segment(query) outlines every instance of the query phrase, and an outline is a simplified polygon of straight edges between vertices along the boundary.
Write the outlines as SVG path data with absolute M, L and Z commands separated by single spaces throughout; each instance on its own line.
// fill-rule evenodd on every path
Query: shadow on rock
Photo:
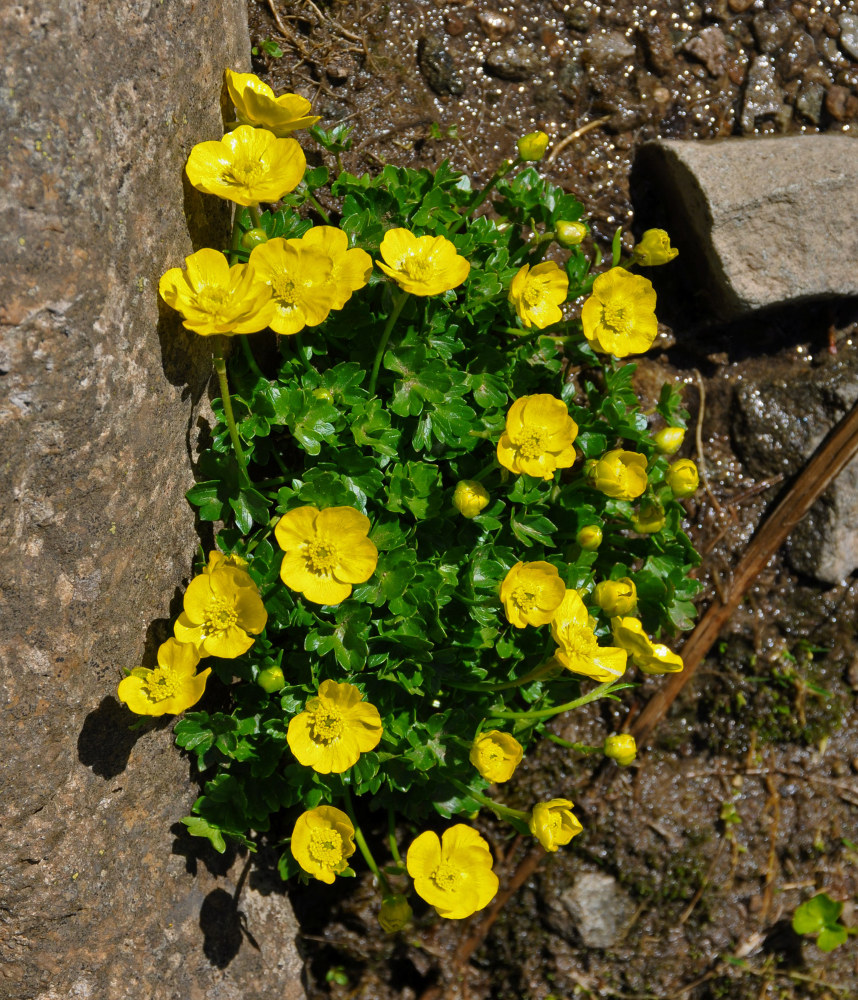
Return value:
M 234 898 L 224 889 L 219 888 L 210 892 L 206 897 L 201 908 L 199 921 L 204 937 L 203 951 L 206 957 L 217 968 L 223 969 L 235 958 L 241 946 L 242 940 L 242 918 Z
M 803 964 L 802 948 L 803 940 L 792 928 L 790 920 L 782 919 L 775 923 L 769 931 L 763 943 L 763 952 L 774 956 L 778 964 L 793 967 L 799 966 Z
M 105 779 L 114 778 L 125 770 L 132 749 L 140 737 L 156 728 L 163 728 L 170 720 L 153 720 L 134 730 L 129 728 L 132 721 L 140 718 L 132 715 L 114 696 L 106 696 L 95 710 L 88 714 L 78 737 L 78 758 L 83 765 L 92 769 L 93 773 Z
M 228 842 L 224 853 L 220 855 L 204 838 L 192 836 L 184 824 L 178 821 L 169 828 L 174 836 L 171 853 L 185 858 L 187 874 L 197 876 L 198 862 L 202 862 L 209 873 L 217 877 L 226 877 L 235 862 L 238 852 L 236 847 Z

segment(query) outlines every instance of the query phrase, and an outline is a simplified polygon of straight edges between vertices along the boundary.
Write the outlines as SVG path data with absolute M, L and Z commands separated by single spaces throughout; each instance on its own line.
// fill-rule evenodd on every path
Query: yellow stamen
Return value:
M 305 548 L 305 556 L 310 572 L 320 575 L 330 574 L 338 563 L 338 556 L 336 544 L 323 537 L 310 541 Z
M 338 864 L 343 858 L 343 844 L 341 836 L 336 830 L 322 828 L 313 830 L 310 834 L 308 848 L 309 855 L 316 863 L 325 867 L 332 868 Z

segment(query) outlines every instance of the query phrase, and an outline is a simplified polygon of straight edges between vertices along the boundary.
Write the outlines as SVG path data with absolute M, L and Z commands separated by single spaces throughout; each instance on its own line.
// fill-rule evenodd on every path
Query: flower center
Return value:
M 593 660 L 597 646 L 597 642 L 593 632 L 583 626 L 570 626 L 562 634 L 562 650 L 566 658 L 570 661 L 571 669 L 588 666 Z
M 526 428 L 521 431 L 515 441 L 516 448 L 525 459 L 533 459 L 537 458 L 544 453 L 545 449 L 544 443 L 544 434 L 541 429 L 533 428 Z
M 179 678 L 173 669 L 159 666 L 151 671 L 146 680 L 146 692 L 149 699 L 154 702 L 159 702 L 171 697 L 178 693 L 180 686 Z
M 536 278 L 534 279 L 529 279 L 525 284 L 522 296 L 524 303 L 529 307 L 533 307 L 540 303 L 545 294 L 545 283 L 544 279 Z
M 320 828 L 312 830 L 309 840 L 308 852 L 313 861 L 326 868 L 335 868 L 343 858 L 343 843 L 341 835 L 335 830 Z
M 196 305 L 202 311 L 213 315 L 219 313 L 227 303 L 230 297 L 230 291 L 223 287 L 215 285 L 206 285 L 198 290 L 196 296 Z
M 332 573 L 338 562 L 337 546 L 327 538 L 322 537 L 310 541 L 305 548 L 305 556 L 309 570 L 318 575 L 326 575 Z
M 215 635 L 226 631 L 237 623 L 238 617 L 237 611 L 224 598 L 214 598 L 206 608 L 203 616 L 202 627 L 204 636 Z
M 452 865 L 446 862 L 442 862 L 432 873 L 430 877 L 438 888 L 444 891 L 449 891 L 453 890 L 462 877 L 462 872 Z
M 536 599 L 537 595 L 534 591 L 529 589 L 522 585 L 518 585 L 512 592 L 512 601 L 520 610 L 525 615 L 533 609 L 536 604 Z
M 271 283 L 274 296 L 280 305 L 293 306 L 297 303 L 298 295 L 295 283 L 288 275 L 280 275 Z
M 406 273 L 410 278 L 419 281 L 427 280 L 432 274 L 434 269 L 431 259 L 423 255 L 412 252 L 404 257 L 400 264 L 400 269 Z
M 225 169 L 221 179 L 224 184 L 231 184 L 238 187 L 253 187 L 266 172 L 266 166 L 261 160 L 247 158 L 237 159 Z
M 626 307 L 609 303 L 604 305 L 602 311 L 602 320 L 603 324 L 618 333 L 629 334 L 631 325 L 630 318 Z
M 329 744 L 340 738 L 344 729 L 344 725 L 341 714 L 338 709 L 333 706 L 318 707 L 313 714 L 312 725 L 312 739 L 318 743 Z
M 484 740 L 480 748 L 480 753 L 484 761 L 488 764 L 494 764 L 504 761 L 504 753 L 500 746 L 491 740 Z

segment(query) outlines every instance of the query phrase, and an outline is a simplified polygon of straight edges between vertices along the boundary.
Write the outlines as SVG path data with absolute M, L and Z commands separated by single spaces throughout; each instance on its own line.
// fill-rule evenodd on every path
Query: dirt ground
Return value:
M 451 956 L 474 922 L 443 922 L 424 908 L 412 930 L 387 938 L 374 921 L 378 898 L 369 877 L 289 889 L 301 926 L 309 997 L 419 1000 L 437 985 L 450 1000 L 568 1000 L 573 997 L 717 1000 L 858 998 L 858 950 L 854 940 L 827 956 L 789 928 L 796 907 L 819 890 L 845 902 L 843 921 L 855 924 L 858 887 L 858 651 L 854 628 L 858 583 L 854 578 L 830 588 L 796 575 L 780 554 L 761 576 L 636 765 L 592 784 L 591 769 L 548 742 L 526 760 L 506 789 L 508 804 L 525 809 L 538 796 L 572 798 L 586 830 L 568 848 L 546 858 L 502 912 L 469 963 L 457 968 Z M 522 133 L 543 128 L 555 143 L 545 170 L 580 199 L 604 250 L 617 226 L 634 227 L 628 177 L 636 146 L 655 136 L 695 138 L 792 131 L 858 130 L 858 67 L 840 38 L 854 4 L 766 3 L 743 0 L 597 4 L 539 0 L 462 2 L 249 0 L 256 71 L 276 89 L 310 96 L 326 127 L 346 119 L 355 125 L 354 149 L 343 161 L 352 172 L 376 170 L 382 162 L 429 167 L 445 159 L 483 181 Z M 731 420 L 736 385 L 777 372 L 788 376 L 821 366 L 857 363 L 855 314 L 842 308 L 759 322 L 751 347 L 743 331 L 677 323 L 641 366 L 638 383 L 645 397 L 669 376 L 687 383 L 686 403 L 697 421 L 709 485 L 689 506 L 689 530 L 703 555 L 701 608 L 719 590 L 782 484 L 761 485 L 736 458 Z M 587 946 L 568 907 L 577 880 L 589 872 L 613 878 L 616 932 L 607 947 Z M 649 678 L 626 702 L 558 736 L 596 744 L 662 682 Z M 528 849 L 488 816 L 478 822 L 493 847 L 502 886 Z M 767 100 L 753 102 L 753 84 L 768 71 Z

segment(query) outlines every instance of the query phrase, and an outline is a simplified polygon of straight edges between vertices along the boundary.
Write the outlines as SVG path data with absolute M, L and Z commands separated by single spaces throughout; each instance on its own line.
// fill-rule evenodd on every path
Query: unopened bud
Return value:
M 610 617 L 625 616 L 631 613 L 637 603 L 637 594 L 635 584 L 630 578 L 625 577 L 620 579 L 604 581 L 595 586 L 594 598 L 597 605 Z
M 697 490 L 699 483 L 699 476 L 697 468 L 694 462 L 688 459 L 681 459 L 670 466 L 666 476 L 666 480 L 676 498 L 682 498 L 690 496 Z
M 581 548 L 587 551 L 592 551 L 598 549 L 602 542 L 603 534 L 601 527 L 598 525 L 593 524 L 582 527 L 578 532 L 576 538 L 577 542 Z
M 632 525 L 635 531 L 640 534 L 654 534 L 658 532 L 664 527 L 665 521 L 664 510 L 656 500 L 643 501 L 638 512 L 632 516 Z
M 588 230 L 585 224 L 580 222 L 566 221 L 562 220 L 555 223 L 555 235 L 558 243 L 565 247 L 570 247 L 579 245 L 588 234 Z
M 490 502 L 490 496 L 479 481 L 464 480 L 458 482 L 455 488 L 453 499 L 453 505 L 464 517 L 469 519 L 477 516 Z
M 523 161 L 537 161 L 541 160 L 547 149 L 549 142 L 549 137 L 544 131 L 537 131 L 528 134 L 518 139 L 517 144 L 519 156 Z
M 676 453 L 682 445 L 686 433 L 685 428 L 679 427 L 669 426 L 661 429 L 653 435 L 653 442 L 660 453 L 672 455 Z
M 268 241 L 268 236 L 265 230 L 261 228 L 254 228 L 245 232 L 242 236 L 240 242 L 241 247 L 246 250 L 251 250 L 255 247 Z
M 383 930 L 387 933 L 391 934 L 401 930 L 409 924 L 413 916 L 412 909 L 405 896 L 401 895 L 393 895 L 385 898 L 382 902 L 378 920 Z
M 606 737 L 603 749 L 605 756 L 616 761 L 621 766 L 627 766 L 636 759 L 637 749 L 635 738 L 629 734 L 615 734 Z
M 271 666 L 261 671 L 258 675 L 256 681 L 259 686 L 270 695 L 285 688 L 285 680 L 283 672 L 281 668 L 277 666 Z

